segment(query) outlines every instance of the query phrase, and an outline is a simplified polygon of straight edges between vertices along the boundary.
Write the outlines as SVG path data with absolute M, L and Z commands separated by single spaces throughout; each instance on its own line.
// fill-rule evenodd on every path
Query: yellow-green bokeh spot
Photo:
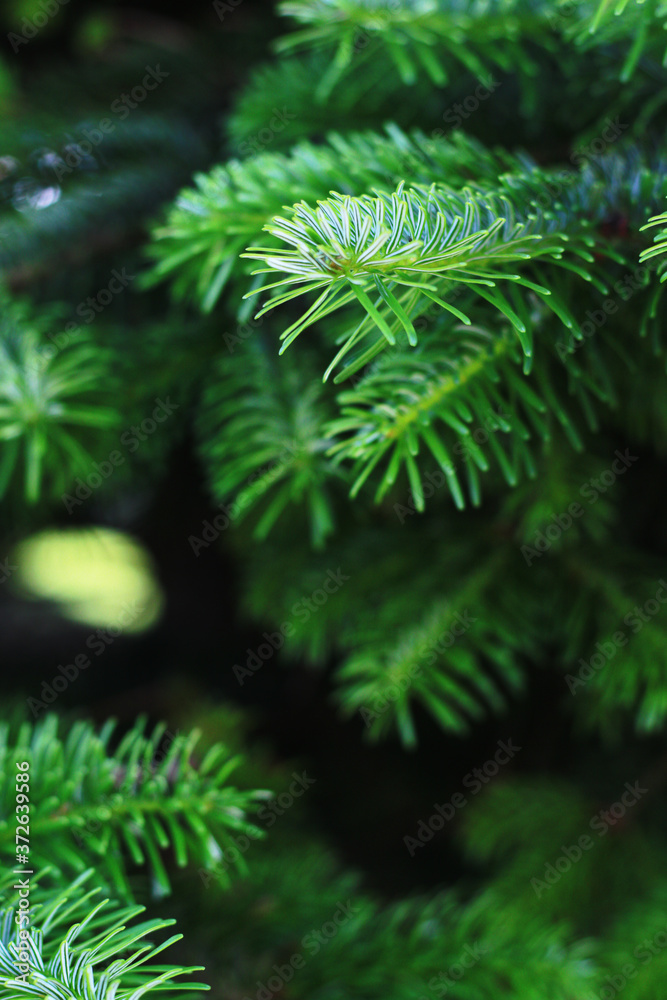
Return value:
M 144 631 L 159 620 L 164 606 L 164 595 L 154 573 L 150 557 L 139 543 L 126 534 L 107 528 L 96 527 L 67 531 L 49 530 L 28 538 L 15 548 L 11 560 L 18 566 L 13 576 L 13 585 L 26 597 L 55 601 L 64 617 L 96 627 L 122 626 L 123 632 L 136 633 Z

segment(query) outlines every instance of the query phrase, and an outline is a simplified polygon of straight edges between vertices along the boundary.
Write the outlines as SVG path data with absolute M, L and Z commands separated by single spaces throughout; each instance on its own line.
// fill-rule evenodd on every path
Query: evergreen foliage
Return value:
M 63 502 L 158 405 L 178 413 L 135 440 L 149 444 L 95 495 L 102 521 L 139 481 L 158 493 L 175 448 L 192 444 L 212 503 L 224 511 L 215 539 L 240 565 L 239 605 L 249 622 L 281 639 L 268 671 L 296 665 L 327 672 L 333 705 L 362 737 L 415 750 L 435 725 L 444 747 L 525 705 L 532 685 L 552 690 L 576 757 L 554 777 L 511 764 L 450 827 L 471 874 L 466 884 L 389 903 L 377 897 L 294 815 L 246 857 L 236 844 L 263 839 L 261 808 L 286 775 L 241 756 L 195 729 L 160 753 L 166 727 L 140 720 L 126 732 L 56 718 L 0 726 L 0 856 L 15 864 L 15 764 L 30 762 L 33 936 L 24 944 L 15 875 L 0 883 L 8 902 L 0 912 L 0 1000 L 136 1000 L 146 992 L 207 988 L 188 979 L 201 969 L 198 946 L 162 935 L 172 919 L 143 916 L 135 897 L 161 901 L 188 865 L 197 872 L 175 905 L 216 923 L 211 938 L 196 926 L 227 998 L 245 996 L 295 953 L 305 961 L 273 994 L 310 1000 L 421 1000 L 450 992 L 465 999 L 610 1000 L 621 977 L 624 1000 L 664 1000 L 667 879 L 660 769 L 643 769 L 667 724 L 665 539 L 644 530 L 661 518 L 667 431 L 664 282 L 667 278 L 665 3 L 622 0 L 288 0 L 272 61 L 254 68 L 223 121 L 221 145 L 196 121 L 212 113 L 198 86 L 119 125 L 98 154 L 84 153 L 79 135 L 104 109 L 93 102 L 47 113 L 31 134 L 18 127 L 14 80 L 0 68 L 0 103 L 10 108 L 0 164 L 0 498 L 37 524 L 63 518 Z M 106 296 L 100 245 L 122 249 L 136 287 Z M 347 917 L 311 964 L 308 940 L 342 906 Z M 221 640 L 219 670 L 243 683 L 255 669 L 231 663 Z M 193 532 L 180 540 L 194 560 L 212 541 Z M 612 821 L 599 818 L 636 785 L 635 801 Z M 458 983 L 445 978 L 469 948 L 476 957 Z M 27 946 L 31 972 L 17 976 L 17 958 Z M 427 845 L 410 834 L 403 839 L 411 854 Z M 237 765 L 248 780 L 228 784 Z M 174 964 L 157 957 L 173 945 Z
M 29 980 L 16 975 L 16 963 L 23 950 L 18 906 L 10 906 L 0 911 L 2 934 L 0 941 L 0 989 L 5 997 L 49 997 L 60 1000 L 65 996 L 73 996 L 88 1000 L 113 996 L 136 999 L 148 992 L 191 989 L 207 990 L 206 984 L 194 982 L 171 984 L 175 977 L 201 970 L 193 968 L 167 967 L 147 964 L 182 936 L 177 934 L 157 946 L 151 946 L 145 937 L 161 930 L 175 921 L 154 919 L 127 927 L 125 922 L 133 920 L 145 910 L 143 906 L 123 907 L 108 899 L 99 900 L 100 888 L 86 889 L 95 869 L 88 869 L 76 879 L 60 888 L 40 886 L 35 893 L 33 923 L 34 934 L 29 938 L 29 961 L 33 968 Z
M 94 860 L 97 878 L 106 878 L 115 891 L 131 897 L 131 888 L 124 871 L 128 854 L 133 864 L 147 866 L 155 894 L 169 893 L 169 881 L 160 853 L 171 844 L 178 865 L 185 865 L 189 859 L 205 864 L 218 860 L 233 830 L 254 830 L 244 817 L 256 796 L 227 786 L 227 779 L 239 761 L 219 745 L 213 746 L 195 769 L 191 757 L 199 734 L 171 740 L 165 753 L 157 757 L 166 726 L 162 724 L 145 736 L 142 721 L 124 735 L 112 753 L 109 745 L 114 731 L 113 721 L 105 725 L 98 735 L 88 723 L 73 724 L 64 740 L 57 738 L 57 716 L 49 715 L 41 722 L 23 725 L 12 740 L 7 724 L 2 727 L 0 748 L 5 798 L 0 848 L 5 856 L 14 857 L 14 784 L 11 779 L 14 760 L 27 760 L 30 765 L 32 807 L 29 811 L 34 848 L 30 852 L 32 864 L 55 867 L 62 872 L 81 872 Z

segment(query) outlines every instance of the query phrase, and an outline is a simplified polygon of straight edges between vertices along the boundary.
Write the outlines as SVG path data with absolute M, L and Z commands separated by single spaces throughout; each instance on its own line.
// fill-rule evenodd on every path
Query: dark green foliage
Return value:
M 338 553 L 365 552 L 369 530 L 388 532 L 394 567 L 372 599 L 381 622 L 405 621 L 405 636 L 382 626 L 380 644 L 359 626 L 369 613 L 369 585 L 345 587 L 284 644 L 286 650 L 318 659 L 335 648 L 345 653 L 338 696 L 348 715 L 385 696 L 388 663 L 415 665 L 409 647 L 446 625 L 452 594 L 424 570 L 418 615 L 408 618 L 390 582 L 414 578 L 412 513 L 428 511 L 453 534 L 457 508 L 474 507 L 489 538 L 509 537 L 530 581 L 544 574 L 532 538 L 615 458 L 619 428 L 630 428 L 646 445 L 662 447 L 667 418 L 655 356 L 663 363 L 662 298 L 650 269 L 634 282 L 639 258 L 660 270 L 661 237 L 650 247 L 645 222 L 665 204 L 664 164 L 659 146 L 644 135 L 643 146 L 619 142 L 614 149 L 571 156 L 573 166 L 541 165 L 527 153 L 488 147 L 460 129 L 423 131 L 384 122 L 383 131 L 352 131 L 359 122 L 340 105 L 338 128 L 325 137 L 286 103 L 289 114 L 265 151 L 233 149 L 240 157 L 200 175 L 154 231 L 145 286 L 169 279 L 183 309 L 164 325 L 144 323 L 142 336 L 128 336 L 117 316 L 103 317 L 55 352 L 44 341 L 55 316 L 32 320 L 7 306 L 3 483 L 10 495 L 56 497 L 108 453 L 163 395 L 172 392 L 178 414 L 108 486 L 109 497 L 123 493 L 131 471 L 151 481 L 188 428 L 190 410 L 213 502 L 222 505 L 249 568 L 253 566 L 252 545 L 280 532 L 289 538 L 281 557 L 297 564 L 287 589 L 247 572 L 247 608 L 278 626 L 297 600 L 317 589 L 317 577 L 333 567 L 325 549 L 321 563 L 288 536 L 305 522 L 313 545 Z M 415 67 L 442 83 L 441 69 L 460 57 L 478 74 L 481 60 L 516 77 L 544 109 L 536 52 L 567 51 L 576 65 L 581 44 L 609 46 L 612 31 L 640 13 L 618 15 L 583 3 L 556 15 L 541 4 L 435 5 L 408 19 L 397 5 L 347 5 L 344 16 L 334 2 L 289 8 L 314 34 L 293 36 L 297 49 L 316 45 L 319 55 L 292 55 L 301 102 L 316 61 L 338 52 L 321 85 L 354 88 L 355 73 L 377 72 L 377 94 L 365 110 L 376 123 L 400 78 L 415 97 L 425 78 Z M 465 727 L 478 712 L 504 705 L 503 688 L 487 680 L 490 664 L 457 648 L 449 665 L 437 657 L 424 680 L 388 709 L 374 735 L 398 728 L 409 743 L 416 738 L 407 709 L 415 697 L 449 728 Z M 478 638 L 508 691 L 518 689 L 522 672 L 510 650 L 535 657 L 545 634 L 564 651 L 559 670 L 583 657 L 621 608 L 600 619 L 592 580 L 564 643 L 556 621 L 525 604 L 526 585 L 518 582 L 527 642 L 512 643 L 516 618 L 505 628 L 488 606 Z M 665 691 L 662 669 L 651 650 L 659 629 L 633 648 L 634 671 L 621 683 L 588 685 L 584 704 L 604 687 L 602 704 L 629 709 L 643 729 L 661 724 Z M 570 539 L 606 545 L 624 494 L 622 485 L 551 547 L 546 561 L 559 575 L 557 593 L 568 594 Z M 233 147 L 254 123 L 270 119 L 289 65 L 280 61 L 255 77 L 229 121 Z M 468 539 L 458 563 L 451 550 L 442 557 L 448 579 L 471 580 L 474 548 Z M 274 287 L 267 301 L 252 260 L 264 262 Z M 191 302 L 216 319 L 199 326 L 185 310 Z M 39 378 L 27 378 L 31 352 L 45 355 Z M 119 156 L 127 134 L 118 130 L 108 156 Z M 652 570 L 638 554 L 636 573 L 650 584 Z M 597 441 L 598 460 L 576 464 L 575 453 L 589 453 Z M 457 671 L 468 678 L 471 690 L 450 687 Z M 586 130 L 569 138 L 575 151 L 591 136 Z M 84 193 L 94 181 L 83 176 L 70 182 Z M 597 90 L 609 101 L 612 85 L 605 77 Z M 497 98 L 493 92 L 478 107 L 482 117 Z M 606 297 L 613 304 L 613 324 L 600 307 Z M 96 394 L 92 407 L 77 398 L 90 389 Z M 386 57 L 399 73 L 378 73 Z M 368 47 L 353 41 L 360 31 L 370 38 Z M 137 365 L 147 374 L 139 383 L 131 378 Z M 632 396 L 642 380 L 641 408 Z M 659 16 L 648 3 L 640 17 Z M 568 600 L 558 610 L 569 622 Z M 290 355 L 274 356 L 280 342 Z M 317 386 L 331 373 L 333 385 Z
M 408 168 L 417 180 L 426 184 L 450 175 L 462 181 L 481 176 L 492 177 L 507 161 L 501 154 L 489 154 L 479 144 L 457 132 L 448 143 L 433 140 L 418 132 L 408 135 L 390 123 L 385 135 L 362 133 L 345 136 L 331 132 L 324 146 L 302 141 L 287 154 L 261 153 L 241 163 L 235 159 L 205 175 L 196 175 L 197 189 L 182 191 L 164 226 L 157 227 L 149 252 L 157 261 L 145 282 L 153 284 L 167 276 L 173 277 L 173 290 L 179 298 L 194 296 L 205 313 L 214 307 L 232 274 L 241 272 L 240 252 L 254 239 L 263 235 L 262 228 L 287 200 L 325 198 L 333 186 L 353 195 L 377 186 L 392 191 Z M 246 306 L 238 316 L 246 318 L 251 310 Z
M 57 716 L 47 716 L 43 722 L 24 724 L 14 736 L 4 724 L 1 731 L 0 754 L 5 798 L 0 836 L 0 850 L 5 857 L 15 857 L 14 761 L 29 762 L 31 791 L 30 825 L 34 844 L 30 857 L 35 866 L 52 865 L 62 872 L 81 872 L 94 860 L 98 878 L 104 878 L 117 891 L 130 898 L 131 890 L 125 872 L 128 855 L 134 865 L 147 865 L 156 895 L 169 892 L 169 881 L 160 853 L 171 844 L 179 866 L 192 861 L 207 864 L 219 858 L 232 831 L 254 829 L 245 819 L 244 813 L 262 793 L 240 792 L 226 782 L 238 761 L 220 745 L 211 747 L 196 769 L 191 759 L 199 734 L 167 740 L 167 749 L 158 757 L 166 726 L 160 725 L 145 737 L 141 720 L 112 750 L 110 746 L 115 726 L 111 721 L 98 735 L 88 723 L 75 723 L 63 741 L 57 737 Z
M 239 763 L 243 788 L 283 789 L 290 779 L 280 766 L 244 761 L 209 734 L 233 727 L 227 718 L 209 718 L 202 753 L 195 732 L 160 750 L 166 732 L 140 722 L 124 735 L 76 721 L 59 737 L 56 716 L 0 730 L 0 854 L 14 864 L 14 763 L 30 761 L 35 925 L 29 982 L 13 975 L 17 894 L 8 876 L 0 925 L 0 999 L 127 1000 L 177 984 L 211 954 L 221 997 L 250 996 L 295 954 L 303 967 L 271 993 L 299 1000 L 432 1000 L 468 948 L 478 957 L 446 990 L 466 1000 L 611 1000 L 608 983 L 623 974 L 623 1000 L 664 1000 L 665 949 L 642 951 L 665 927 L 666 878 L 661 764 L 644 767 L 667 722 L 663 463 L 667 437 L 664 281 L 667 277 L 665 4 L 571 0 L 299 0 L 279 5 L 288 31 L 274 42 L 274 62 L 247 68 L 222 122 L 194 85 L 118 127 L 98 155 L 63 174 L 69 138 L 105 108 L 79 98 L 69 120 L 51 110 L 30 134 L 18 128 L 15 82 L 0 69 L 0 98 L 10 109 L 0 167 L 0 495 L 16 509 L 61 517 L 63 497 L 160 405 L 174 411 L 138 454 L 121 452 L 124 466 L 75 517 L 113 521 L 114 504 L 146 489 L 159 495 L 177 448 L 196 459 L 212 506 L 201 538 L 179 523 L 173 543 L 192 560 L 211 545 L 234 556 L 242 586 L 234 599 L 252 627 L 283 636 L 263 675 L 292 666 L 319 670 L 340 721 L 359 739 L 396 741 L 403 750 L 444 740 L 432 766 L 453 781 L 452 741 L 525 714 L 536 687 L 547 691 L 567 754 L 519 757 L 470 794 L 462 813 L 420 840 L 395 806 L 408 853 L 455 849 L 469 866 L 460 885 L 389 902 L 375 897 L 293 813 L 274 832 L 260 804 L 272 793 L 237 789 L 227 781 Z M 167 918 L 141 921 L 133 897 L 166 895 L 173 885 L 196 943 L 160 942 Z M 81 324 L 83 304 L 109 282 L 97 254 L 121 251 L 135 283 Z M 232 662 L 221 616 L 218 669 L 250 685 L 253 669 Z M 346 913 L 328 943 L 310 955 L 309 934 Z M 643 790 L 614 822 L 599 819 L 635 785 Z M 198 123 L 208 116 L 222 129 L 223 154 Z M 169 967 L 153 962 L 168 943 L 177 957 Z
M 216 949 L 212 973 L 222 995 L 237 992 L 249 996 L 273 986 L 277 970 L 281 970 L 285 993 L 293 997 L 343 1000 L 351 994 L 369 1000 L 382 994 L 404 1000 L 434 997 L 454 988 L 469 1000 L 483 1000 L 491 994 L 539 998 L 545 995 L 565 1000 L 598 996 L 606 981 L 630 961 L 639 973 L 629 983 L 626 992 L 636 1000 L 659 1000 L 665 956 L 653 942 L 664 928 L 665 870 L 658 836 L 633 829 L 625 837 L 601 815 L 625 789 L 614 785 L 616 775 L 596 775 L 592 787 L 575 789 L 563 782 L 503 776 L 478 797 L 465 790 L 469 800 L 456 831 L 464 855 L 485 866 L 482 887 L 461 892 L 446 890 L 427 897 L 417 895 L 395 902 L 382 901 L 340 864 L 292 811 L 277 819 L 266 840 L 248 847 L 249 877 L 235 882 L 221 904 L 217 869 L 203 872 L 201 882 L 184 884 L 183 919 L 190 924 L 196 910 L 204 944 Z M 552 884 L 544 881 L 546 863 L 555 863 L 585 833 L 592 846 Z M 412 854 L 442 850 L 442 841 L 418 841 L 413 828 L 400 828 L 404 848 Z M 287 768 L 272 772 L 277 789 L 289 783 Z M 644 799 L 643 782 L 638 782 L 636 809 Z M 611 904 L 603 909 L 599 904 L 602 891 Z
M 110 400 L 111 389 L 108 353 L 95 347 L 87 336 L 79 330 L 61 334 L 62 347 L 47 341 L 45 334 L 54 323 L 55 312 L 34 319 L 24 310 L 3 300 L 0 324 L 0 439 L 3 443 L 0 464 L 0 497 L 4 494 L 13 478 L 21 479 L 26 500 L 33 503 L 44 491 L 56 496 L 67 485 L 73 473 L 84 471 L 91 459 L 83 444 L 80 428 L 106 428 L 119 422 L 119 413 L 111 407 L 100 405 L 105 396 Z
M 235 358 L 222 358 L 204 394 L 198 428 L 215 500 L 234 500 L 234 519 L 237 523 L 258 504 L 263 511 L 254 529 L 254 538 L 264 539 L 289 504 L 304 504 L 310 521 L 313 543 L 320 547 L 333 528 L 333 514 L 326 481 L 336 475 L 325 454 L 332 441 L 320 431 L 326 410 L 321 387 L 306 366 L 284 370 L 269 353 L 265 345 L 254 340 L 245 351 L 239 351 Z M 228 334 L 230 353 L 243 341 Z

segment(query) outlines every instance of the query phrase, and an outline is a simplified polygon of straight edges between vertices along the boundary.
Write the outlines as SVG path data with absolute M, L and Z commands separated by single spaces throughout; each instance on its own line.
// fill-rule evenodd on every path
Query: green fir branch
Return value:
M 202 967 L 157 964 L 153 961 L 183 936 L 176 934 L 156 945 L 150 940 L 154 934 L 174 924 L 173 920 L 157 918 L 136 923 L 135 918 L 146 910 L 141 906 L 120 908 L 110 899 L 100 899 L 100 888 L 84 889 L 94 870 L 88 869 L 74 883 L 35 892 L 30 919 L 22 919 L 18 904 L 0 910 L 0 999 L 18 1000 L 22 997 L 80 1000 L 135 1000 L 148 993 L 186 990 L 207 991 L 208 985 L 198 982 L 175 982 L 177 978 L 201 971 Z
M 218 744 L 196 765 L 192 755 L 200 734 L 176 735 L 164 752 L 160 751 L 166 728 L 162 723 L 146 736 L 142 719 L 122 737 L 115 751 L 110 748 L 115 725 L 109 721 L 98 734 L 88 722 L 75 723 L 64 738 L 58 736 L 58 717 L 49 715 L 32 725 L 25 723 L 14 737 L 5 723 L 0 729 L 0 764 L 3 794 L 0 827 L 0 854 L 15 857 L 16 806 L 12 780 L 16 761 L 28 761 L 31 773 L 29 819 L 32 861 L 35 867 L 48 864 L 66 872 L 80 872 L 94 862 L 98 876 L 128 899 L 132 895 L 127 873 L 130 865 L 146 865 L 156 896 L 170 892 L 170 882 L 163 856 L 164 849 L 172 847 L 178 867 L 193 861 L 204 865 L 218 860 L 232 842 L 232 833 L 240 830 L 261 833 L 245 816 L 266 793 L 240 791 L 226 782 L 239 761 Z M 242 857 L 236 861 L 240 871 L 246 870 Z
M 24 308 L 3 297 L 0 303 L 0 463 L 0 497 L 4 495 L 17 476 L 22 477 L 24 498 L 33 504 L 46 492 L 57 495 L 77 473 L 88 469 L 92 461 L 87 445 L 92 433 L 118 425 L 121 416 L 113 406 L 104 404 L 105 400 L 111 400 L 112 379 L 108 353 L 93 344 L 89 337 L 78 331 L 58 335 L 66 341 L 60 346 L 46 337 L 55 321 L 55 312 L 31 318 Z
M 452 281 L 490 303 L 513 324 L 528 363 L 533 351 L 532 332 L 514 306 L 517 297 L 512 288 L 528 289 L 542 299 L 571 331 L 577 324 L 549 287 L 530 279 L 523 269 L 536 264 L 562 265 L 590 281 L 596 280 L 592 249 L 596 244 L 589 220 L 576 213 L 577 189 L 569 213 L 557 203 L 554 213 L 539 210 L 530 181 L 518 196 L 465 189 L 460 192 L 439 188 L 404 190 L 401 184 L 395 193 L 355 198 L 333 195 L 313 209 L 304 202 L 294 207 L 291 219 L 277 217 L 266 229 L 287 244 L 290 249 L 252 248 L 243 255 L 268 265 L 256 273 L 281 272 L 288 275 L 250 294 L 274 287 L 278 290 L 257 316 L 308 292 L 320 292 L 310 308 L 281 334 L 282 352 L 307 328 L 341 307 L 354 303 L 362 307 L 369 321 L 353 328 L 326 373 L 376 328 L 390 346 L 401 336 L 412 346 L 418 341 L 413 319 L 433 302 L 470 323 L 470 319 L 446 299 Z M 372 347 L 356 363 L 362 364 L 375 354 L 383 340 L 376 337 Z M 514 187 L 509 177 L 505 187 Z

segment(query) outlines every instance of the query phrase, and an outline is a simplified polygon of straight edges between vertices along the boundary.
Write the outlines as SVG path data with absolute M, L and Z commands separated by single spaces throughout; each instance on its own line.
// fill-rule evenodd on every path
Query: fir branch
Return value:
M 407 133 L 390 123 L 384 136 L 373 132 L 343 134 L 329 132 L 326 143 L 300 142 L 287 154 L 268 152 L 245 161 L 232 160 L 206 174 L 195 175 L 195 188 L 182 191 L 165 222 L 155 227 L 148 253 L 155 263 L 142 280 L 146 288 L 170 277 L 176 298 L 195 298 L 203 312 L 211 312 L 231 279 L 245 272 L 239 253 L 252 241 L 262 239 L 271 245 L 274 241 L 262 230 L 284 205 L 303 199 L 314 200 L 327 197 L 332 190 L 358 196 L 371 189 L 393 190 L 406 176 L 413 183 L 427 184 L 445 179 L 454 185 L 483 178 L 493 181 L 503 170 L 528 166 L 528 159 L 488 151 L 473 139 L 455 131 L 451 139 L 429 138 L 417 130 Z M 245 319 L 251 307 L 247 303 L 239 315 Z
M 36 866 L 49 863 L 64 871 L 81 872 L 93 860 L 97 871 L 118 893 L 132 897 L 127 875 L 128 860 L 148 868 L 156 896 L 168 893 L 171 887 L 162 856 L 165 847 L 172 846 L 178 866 L 184 866 L 190 859 L 203 864 L 215 862 L 229 846 L 233 830 L 261 832 L 246 819 L 246 812 L 267 793 L 239 791 L 226 783 L 239 759 L 230 757 L 222 745 L 216 744 L 196 767 L 191 757 L 199 736 L 198 732 L 174 739 L 161 761 L 156 757 L 166 728 L 161 724 L 146 736 L 142 719 L 122 738 L 115 752 L 109 747 L 115 724 L 107 723 L 98 735 L 89 723 L 75 723 L 64 739 L 57 736 L 58 719 L 51 715 L 33 725 L 25 723 L 13 739 L 6 724 L 0 727 L 0 764 L 4 794 L 0 825 L 0 854 L 14 854 L 15 804 L 9 778 L 17 760 L 28 760 L 31 772 L 30 821 L 32 856 Z M 242 858 L 237 859 L 239 869 L 246 870 Z
M 660 231 L 654 235 L 653 240 L 654 245 L 643 250 L 640 254 L 639 260 L 642 264 L 660 255 L 664 254 L 667 249 L 667 212 L 663 212 L 650 218 L 648 222 L 640 229 L 643 231 L 656 226 L 661 226 Z M 661 261 L 659 265 L 660 282 L 663 283 L 667 278 L 667 262 Z
M 394 485 L 402 468 L 406 470 L 414 504 L 421 511 L 425 509 L 423 470 L 430 458 L 441 468 L 455 505 L 461 510 L 465 505 L 465 491 L 477 507 L 481 501 L 480 473 L 490 470 L 489 458 L 498 466 L 508 485 L 515 486 L 522 474 L 534 479 L 537 473 L 536 457 L 530 443 L 533 437 L 550 442 L 556 421 L 578 451 L 584 446 L 576 424 L 554 383 L 553 369 L 541 359 L 529 377 L 521 375 L 519 346 L 509 330 L 502 336 L 480 325 L 467 327 L 441 323 L 421 348 L 408 354 L 403 350 L 393 356 L 381 355 L 373 370 L 351 390 L 338 395 L 342 414 L 325 428 L 335 443 L 330 450 L 338 462 L 353 461 L 351 496 L 355 496 L 373 472 L 385 467 L 376 489 L 375 501 L 380 501 Z M 590 392 L 605 399 L 604 392 L 580 371 L 574 387 L 581 394 L 585 419 L 592 416 Z M 465 474 L 465 490 L 459 476 Z
M 636 730 L 644 733 L 661 731 L 667 718 L 667 670 L 662 653 L 667 639 L 667 625 L 661 614 L 663 601 L 667 600 L 667 589 L 663 585 L 660 566 L 656 565 L 652 577 L 634 567 L 624 567 L 623 575 L 584 564 L 572 556 L 568 564 L 580 587 L 578 600 L 565 614 L 565 631 L 569 638 L 563 652 L 563 662 L 567 669 L 566 684 L 590 725 L 611 732 L 617 719 L 623 717 L 634 719 Z
M 515 693 L 522 688 L 523 676 L 517 658 L 518 652 L 531 646 L 526 625 L 509 619 L 505 608 L 501 611 L 491 596 L 496 579 L 508 556 L 508 550 L 500 550 L 464 580 L 459 580 L 456 595 L 435 599 L 415 623 L 380 629 L 381 620 L 358 628 L 354 650 L 336 674 L 340 687 L 337 698 L 346 715 L 361 713 L 371 739 L 383 738 L 395 726 L 404 744 L 412 748 L 416 743 L 416 730 L 410 707 L 412 702 L 421 702 L 445 730 L 461 734 L 468 731 L 471 720 L 477 720 L 491 710 L 499 713 L 506 705 L 506 691 Z
M 36 502 L 44 491 L 59 494 L 78 471 L 88 469 L 92 460 L 85 446 L 87 428 L 102 430 L 120 423 L 119 413 L 114 407 L 102 405 L 112 385 L 108 353 L 96 347 L 82 333 L 62 334 L 66 341 L 61 350 L 44 336 L 53 323 L 54 314 L 42 314 L 39 318 L 30 317 L 23 307 L 3 299 L 0 305 L 4 313 L 0 319 L 0 439 L 3 443 L 0 461 L 0 498 L 6 492 L 21 466 L 25 499 L 30 503 Z
M 460 192 L 436 187 L 404 190 L 402 183 L 394 193 L 352 198 L 335 194 L 314 209 L 304 203 L 295 206 L 289 219 L 278 217 L 265 228 L 292 249 L 250 248 L 243 256 L 263 261 L 267 266 L 255 273 L 282 272 L 289 275 L 250 294 L 270 288 L 279 289 L 257 316 L 308 292 L 319 291 L 317 299 L 303 315 L 283 332 L 281 354 L 305 329 L 337 309 L 355 302 L 363 307 L 369 320 L 353 329 L 326 373 L 376 327 L 389 345 L 394 345 L 400 332 L 412 346 L 418 341 L 413 319 L 433 301 L 469 323 L 469 318 L 442 298 L 449 286 L 442 281 L 457 282 L 492 305 L 513 324 L 527 359 L 532 355 L 532 332 L 514 308 L 514 292 L 508 297 L 497 284 L 501 281 L 529 289 L 544 301 L 570 330 L 578 325 L 548 287 L 530 280 L 522 270 L 543 260 L 573 270 L 589 280 L 595 280 L 594 257 L 589 250 L 596 245 L 590 222 L 577 211 L 581 192 L 570 177 L 571 200 L 566 208 L 558 202 L 553 212 L 540 210 L 534 200 L 536 180 L 508 178 L 497 193 L 464 189 Z M 383 340 L 376 338 L 370 354 L 361 355 L 363 363 Z
M 202 398 L 197 424 L 202 457 L 208 472 L 214 498 L 219 501 L 231 501 L 231 519 L 238 524 L 253 510 L 258 510 L 253 533 L 255 538 L 265 539 L 289 504 L 305 505 L 314 546 L 321 547 L 334 525 L 330 481 L 341 477 L 324 455 L 331 442 L 322 429 L 330 412 L 310 364 L 284 368 L 268 355 L 258 332 L 254 339 L 232 357 L 222 356 L 210 378 Z
M 660 41 L 664 29 L 667 24 L 667 10 L 663 0 L 640 0 L 634 3 L 627 0 L 593 0 L 583 4 L 575 23 L 565 27 L 566 35 L 574 39 L 584 52 L 594 46 L 599 48 L 604 47 L 619 46 L 625 54 L 618 77 L 625 84 L 632 78 L 641 62 L 647 60 L 660 61 L 665 65 L 667 58 L 667 49 Z
M 543 5 L 539 3 L 520 3 L 515 0 L 503 3 L 466 4 L 457 0 L 423 0 L 417 4 L 377 0 L 287 0 L 278 7 L 282 14 L 293 18 L 303 27 L 279 40 L 275 47 L 281 52 L 303 47 L 335 49 L 328 73 L 322 78 L 316 91 L 317 100 L 324 101 L 346 72 L 350 71 L 361 48 L 360 43 L 379 42 L 385 48 L 404 84 L 411 85 L 425 73 L 436 87 L 446 85 L 454 71 L 468 70 L 480 78 L 488 78 L 494 69 L 515 67 L 527 75 L 535 73 L 535 65 L 521 43 L 524 31 L 547 48 L 550 42 Z
M 0 999 L 17 1000 L 22 997 L 80 1000 L 135 1000 L 147 993 L 181 990 L 208 990 L 208 985 L 197 982 L 173 982 L 179 977 L 201 971 L 202 967 L 155 964 L 153 960 L 183 936 L 177 934 L 154 946 L 148 937 L 175 923 L 168 919 L 152 919 L 126 926 L 145 910 L 143 906 L 120 909 L 108 899 L 99 899 L 100 889 L 83 890 L 93 870 L 87 870 L 74 882 L 59 889 L 37 892 L 31 911 L 28 931 L 17 904 L 0 910 Z
M 271 141 L 271 153 L 282 152 L 304 140 L 323 140 L 332 131 L 341 132 L 341 123 L 345 121 L 345 134 L 376 128 L 379 123 L 391 121 L 406 129 L 421 119 L 431 120 L 439 114 L 440 102 L 427 77 L 421 77 L 407 93 L 389 58 L 375 58 L 359 62 L 354 76 L 348 80 L 349 86 L 338 88 L 335 102 L 313 103 L 313 80 L 322 80 L 330 62 L 324 52 L 313 52 L 280 58 L 253 71 L 237 99 L 226 123 L 226 128 L 230 157 L 244 159 L 258 152 L 262 145 L 259 134 L 279 108 L 286 110 L 290 116 L 287 127 L 275 133 Z
M 628 901 L 649 900 L 656 890 L 656 873 L 662 871 L 662 847 L 660 840 L 640 825 L 638 812 L 644 792 L 629 807 L 623 804 L 624 822 L 619 822 L 607 812 L 623 795 L 628 802 L 626 780 L 635 781 L 637 775 L 622 768 L 619 773 L 597 775 L 592 788 L 556 779 L 510 776 L 489 783 L 489 787 L 472 802 L 461 817 L 462 834 L 467 856 L 477 864 L 494 866 L 490 881 L 476 902 L 480 908 L 485 907 L 498 944 L 524 937 L 527 926 L 531 937 L 538 937 L 537 929 L 561 927 L 568 940 L 577 940 L 593 957 L 617 921 L 623 922 Z M 603 884 L 609 905 L 601 912 L 597 887 Z M 588 969 L 596 981 L 602 981 L 602 970 Z M 572 862 L 574 844 L 582 854 Z M 547 878 L 554 868 L 563 877 Z M 585 850 L 580 848 L 581 837 L 587 837 Z M 572 860 L 568 866 L 558 859 Z
M 338 913 L 339 930 L 318 952 L 316 961 L 307 961 L 288 987 L 297 1000 L 340 1000 L 351 995 L 364 1000 L 385 996 L 400 1000 L 441 996 L 456 985 L 464 997 L 512 996 L 540 1000 L 546 995 L 556 1000 L 585 996 L 601 979 L 595 961 L 595 941 L 573 941 L 564 922 L 548 926 L 531 918 L 521 906 L 508 907 L 503 899 L 485 892 L 464 901 L 450 889 L 431 896 L 413 896 L 383 905 L 361 889 L 356 878 L 343 871 L 324 847 L 292 828 L 272 848 L 271 854 L 258 857 L 250 877 L 248 894 L 232 896 L 222 915 L 211 901 L 208 911 L 223 922 L 219 935 L 224 951 L 219 956 L 221 976 L 229 988 L 250 994 L 271 977 L 273 965 L 311 929 L 317 930 L 304 940 L 316 942 L 320 927 Z M 363 815 L 380 824 L 384 820 L 399 834 L 408 832 L 394 803 L 378 814 L 379 799 L 370 793 Z M 439 850 L 434 844 L 420 844 L 424 852 Z M 246 928 L 249 922 L 256 930 L 250 942 Z M 416 839 L 404 835 L 402 849 Z
M 580 51 L 618 47 L 623 55 L 619 75 L 623 83 L 630 80 L 642 59 L 664 60 L 664 46 L 659 41 L 665 21 L 664 0 L 642 0 L 636 4 L 623 0 L 580 0 L 574 8 L 564 3 L 564 9 L 543 0 L 486 0 L 472 4 L 457 0 L 424 0 L 416 5 L 396 0 L 284 0 L 279 11 L 303 26 L 275 43 L 279 52 L 301 49 L 325 50 L 329 57 L 329 66 L 315 93 L 321 103 L 344 78 L 351 76 L 370 48 L 384 52 L 405 85 L 412 85 L 422 76 L 428 77 L 436 87 L 449 83 L 455 69 L 469 71 L 482 80 L 498 70 L 510 70 L 519 75 L 526 92 L 537 74 L 537 52 L 543 58 L 562 49 L 563 43 L 575 44 Z

